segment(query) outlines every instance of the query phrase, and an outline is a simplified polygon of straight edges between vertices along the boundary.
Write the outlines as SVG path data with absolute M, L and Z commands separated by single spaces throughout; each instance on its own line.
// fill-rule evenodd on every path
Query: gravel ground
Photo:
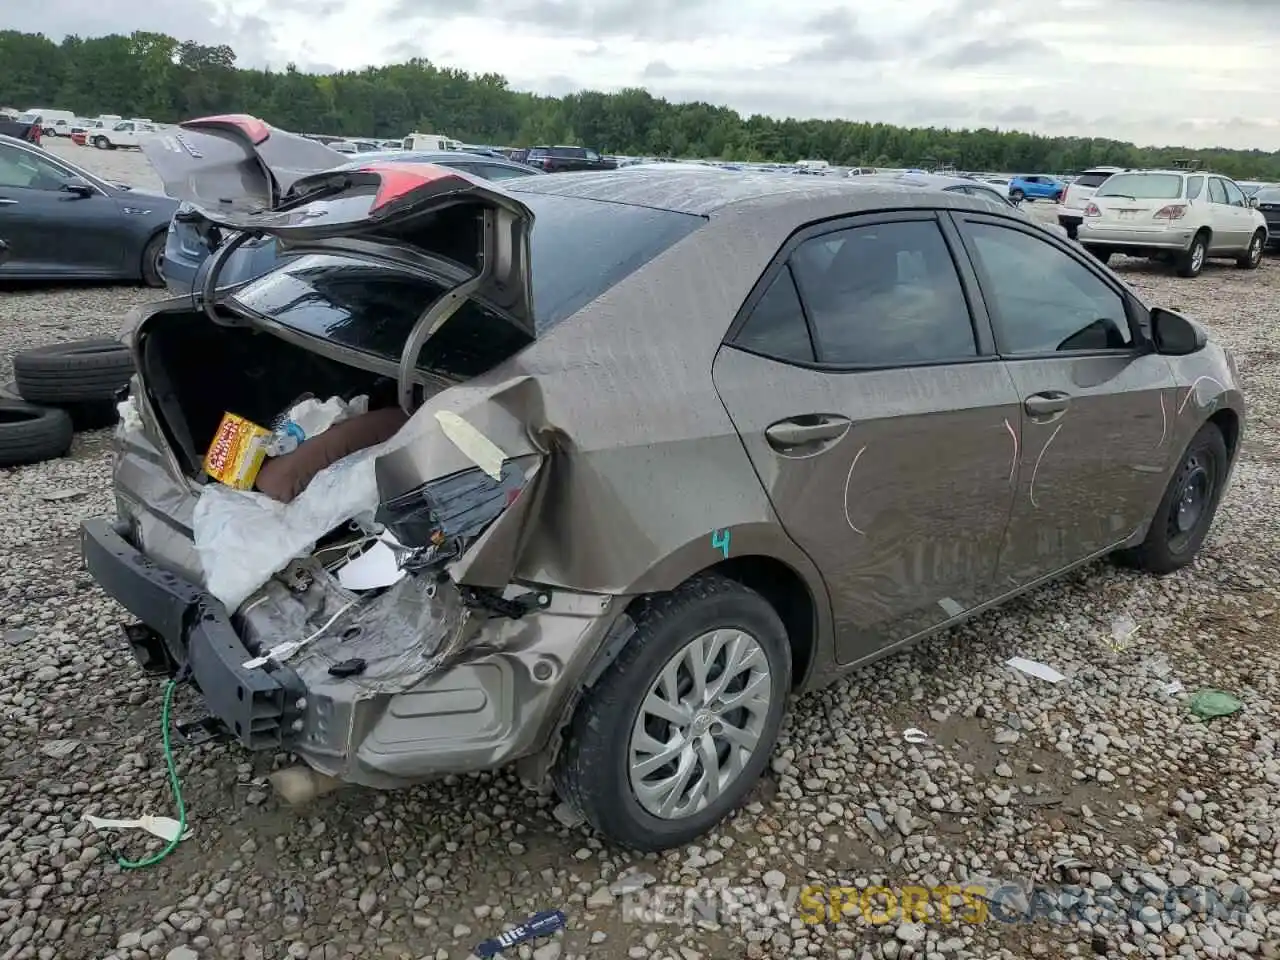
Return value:
M 108 434 L 83 433 L 67 459 L 0 474 L 0 952 L 0 959 L 34 957 L 453 958 L 532 911 L 557 907 L 569 914 L 569 931 L 520 958 L 836 957 L 849 960 L 1088 956 L 1280 957 L 1280 654 L 1280 592 L 1274 578 L 1280 563 L 1280 333 L 1275 321 L 1280 261 L 1252 273 L 1214 264 L 1197 281 L 1181 281 L 1136 261 L 1119 265 L 1127 280 L 1152 299 L 1203 318 L 1236 351 L 1252 411 L 1244 456 L 1212 537 L 1194 568 L 1158 581 L 1101 563 L 796 703 L 768 776 L 749 809 L 698 845 L 660 857 L 632 858 L 556 821 L 548 799 L 526 794 L 507 773 L 458 777 L 405 793 L 341 790 L 301 812 L 281 808 L 261 778 L 284 758 L 250 757 L 228 746 L 179 747 L 179 767 L 194 835 L 158 867 L 123 872 L 81 816 L 170 813 L 160 741 L 161 684 L 139 676 L 116 636 L 121 613 L 79 569 L 75 531 L 79 520 L 110 511 Z M 623 906 L 675 885 L 787 889 L 807 882 L 837 885 L 1070 884 L 1090 909 L 1066 921 L 1042 908 L 1035 922 L 907 922 L 810 925 L 780 907 L 725 922 L 640 923 Z M 7 379 L 11 351 L 60 338 L 113 334 L 124 309 L 155 294 L 137 288 L 0 291 L 0 381 Z M 1245 703 L 1242 713 L 1206 724 L 1191 719 L 1186 693 L 1206 686 L 1229 691 Z M 147 184 L 140 156 L 57 146 L 97 171 Z M 1054 686 L 1001 666 L 1014 654 L 1050 663 L 1069 678 Z M 1245 896 L 1235 913 L 1205 911 L 1215 897 Z M 1113 641 L 1113 623 L 1128 618 L 1140 628 L 1126 642 Z M 903 742 L 912 726 L 929 734 L 925 743 Z M 136 857 L 145 846 L 133 837 L 121 842 Z

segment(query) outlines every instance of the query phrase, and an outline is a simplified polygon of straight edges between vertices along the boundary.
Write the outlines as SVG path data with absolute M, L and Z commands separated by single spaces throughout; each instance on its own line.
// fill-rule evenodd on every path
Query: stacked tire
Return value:
M 132 358 L 126 346 L 113 339 L 88 339 L 47 345 L 15 354 L 13 361 L 17 399 L 0 397 L 0 467 L 10 467 L 58 458 L 68 453 L 75 430 L 108 426 L 115 421 L 117 397 L 133 375 Z

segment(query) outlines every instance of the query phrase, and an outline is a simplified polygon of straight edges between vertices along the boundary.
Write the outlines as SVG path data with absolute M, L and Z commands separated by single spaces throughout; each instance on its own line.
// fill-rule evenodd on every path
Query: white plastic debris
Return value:
M 1120 652 L 1129 644 L 1141 627 L 1129 616 L 1121 616 L 1114 620 L 1111 626 L 1111 647 L 1113 651 Z
M 1055 684 L 1060 682 L 1067 677 L 1053 668 L 1045 664 L 1019 657 L 1014 657 L 1007 661 L 1006 665 L 1018 670 L 1030 676 Z
M 386 443 L 359 451 L 321 470 L 292 502 L 285 504 L 257 491 L 239 491 L 218 483 L 204 486 L 193 510 L 194 543 L 201 562 L 207 590 L 230 610 L 236 610 L 246 598 L 294 559 L 309 555 L 319 538 L 352 520 L 370 525 L 379 500 L 374 462 L 380 455 L 405 443 L 403 430 Z
M 912 744 L 922 744 L 928 742 L 930 738 L 926 732 L 917 728 L 909 728 L 903 731 L 903 738 L 905 742 Z
M 134 432 L 142 429 L 142 423 L 135 399 L 131 397 L 117 404 L 117 409 L 120 432 Z
M 147 815 L 134 819 L 113 819 L 84 815 L 83 819 L 99 830 L 112 829 L 118 830 L 127 829 L 142 829 L 166 841 L 172 842 L 177 836 L 181 825 L 177 820 L 168 817 Z M 192 828 L 188 826 L 180 839 L 186 840 L 192 835 Z
M 381 540 L 377 540 L 366 551 L 343 565 L 338 571 L 338 580 L 345 589 L 353 591 L 366 591 L 390 586 L 402 579 L 407 574 L 400 565 L 399 558 L 391 546 Z

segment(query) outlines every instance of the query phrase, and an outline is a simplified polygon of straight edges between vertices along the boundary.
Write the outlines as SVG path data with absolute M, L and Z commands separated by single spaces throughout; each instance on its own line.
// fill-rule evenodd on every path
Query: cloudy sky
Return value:
M 699 99 L 777 116 L 838 117 L 912 125 L 995 126 L 1057 134 L 1109 136 L 1145 144 L 1215 145 L 1280 150 L 1280 115 L 1274 110 L 1280 85 L 1274 57 L 1280 46 L 1280 0 L 814 0 L 793 4 L 764 0 L 152 0 L 144 5 L 131 0 L 22 0 L 0 7 L 0 28 L 87 35 L 147 29 L 205 42 L 230 42 L 244 64 L 282 66 L 290 60 L 310 69 L 354 68 L 422 56 L 442 65 L 502 73 L 518 88 L 553 94 L 640 85 L 668 99 Z

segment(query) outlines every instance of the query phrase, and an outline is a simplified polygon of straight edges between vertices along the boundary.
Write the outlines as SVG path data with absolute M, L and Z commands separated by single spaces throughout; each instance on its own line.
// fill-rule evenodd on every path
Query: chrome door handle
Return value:
M 4 198 L 0 198 L 0 205 L 17 205 L 19 201 Z

